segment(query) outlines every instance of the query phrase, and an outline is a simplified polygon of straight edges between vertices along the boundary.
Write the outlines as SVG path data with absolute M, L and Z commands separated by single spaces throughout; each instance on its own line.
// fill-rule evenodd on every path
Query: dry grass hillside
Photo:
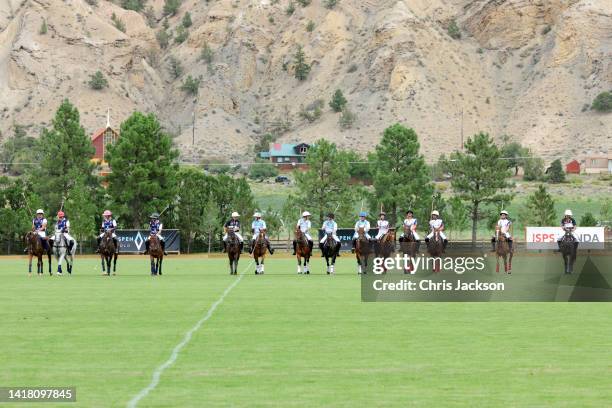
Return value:
M 245 155 L 260 135 L 274 127 L 288 127 L 279 140 L 309 142 L 325 136 L 343 146 L 364 151 L 373 148 L 385 127 L 398 120 L 418 130 L 425 154 L 432 159 L 459 146 L 462 121 L 465 136 L 483 129 L 498 137 L 506 133 L 543 155 L 567 157 L 612 148 L 612 114 L 600 114 L 586 108 L 598 93 L 612 89 L 612 2 L 605 0 L 342 0 L 332 9 L 325 8 L 322 0 L 313 0 L 306 8 L 294 1 L 295 13 L 287 15 L 288 0 L 183 0 L 178 13 L 168 19 L 169 31 L 176 33 L 187 10 L 193 22 L 186 40 L 161 49 L 155 36 L 163 27 L 163 0 L 149 0 L 150 16 L 121 8 L 119 2 L 83 0 L 1 0 L 0 5 L 0 131 L 6 136 L 14 122 L 27 125 L 32 135 L 48 124 L 61 99 L 68 96 L 79 108 L 88 132 L 105 125 L 107 107 L 115 125 L 136 109 L 155 112 L 174 135 L 186 161 L 215 156 L 237 159 Z M 357 119 L 352 129 L 342 130 L 327 103 L 336 88 L 342 89 Z M 293 76 L 293 56 L 299 43 L 313 67 L 305 82 Z M 311 122 L 298 113 L 321 98 L 325 103 L 321 117 Z M 197 97 L 180 90 L 186 76 L 203 77 Z M 88 86 L 89 76 L 100 69 L 110 84 L 106 89 L 94 90 Z M 167 68 L 171 57 L 180 60 L 185 72 L 176 80 Z M 210 65 L 199 58 L 206 43 L 215 54 Z M 460 27 L 461 39 L 452 39 L 447 30 L 453 20 Z M 191 145 L 191 121 L 196 112 L 196 146 Z M 110 17 L 114 14 L 126 25 L 125 33 L 116 28 Z

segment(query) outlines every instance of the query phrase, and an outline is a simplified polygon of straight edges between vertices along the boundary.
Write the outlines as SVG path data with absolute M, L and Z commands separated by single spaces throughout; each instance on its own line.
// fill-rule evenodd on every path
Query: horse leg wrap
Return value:
M 118 241 L 116 237 L 112 238 L 113 241 L 115 246 L 115 253 L 119 253 L 119 246 Z
M 494 237 L 491 240 L 491 246 L 492 244 L 491 251 L 491 252 L 495 252 L 496 248 L 495 244 L 496 240 Z
M 167 254 L 165 250 L 165 242 L 164 240 L 160 240 L 161 247 L 164 255 L 168 255 Z
M 240 251 L 241 253 L 243 250 L 244 246 L 244 242 L 241 241 L 239 245 Z
M 222 253 L 228 252 L 227 251 L 227 246 L 226 241 L 222 241 L 223 249 L 222 248 Z
M 296 248 L 297 244 L 295 240 L 293 240 L 293 254 L 291 255 L 296 255 Z
M 352 242 L 352 248 L 351 252 L 354 253 L 356 248 L 356 239 L 353 239 Z

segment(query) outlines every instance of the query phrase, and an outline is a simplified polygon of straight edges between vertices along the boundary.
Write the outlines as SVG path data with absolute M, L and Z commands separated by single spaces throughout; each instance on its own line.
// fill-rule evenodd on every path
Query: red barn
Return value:
M 581 169 L 580 168 L 580 164 L 577 160 L 573 160 L 567 164 L 565 170 L 566 174 L 580 174 Z

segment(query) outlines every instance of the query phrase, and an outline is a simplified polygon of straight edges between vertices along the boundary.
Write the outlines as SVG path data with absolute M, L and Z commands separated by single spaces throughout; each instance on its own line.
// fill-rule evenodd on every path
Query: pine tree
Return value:
M 374 171 L 373 181 L 374 193 L 371 198 L 370 208 L 380 209 L 381 204 L 387 213 L 387 218 L 392 224 L 402 219 L 406 210 L 413 209 L 417 217 L 426 217 L 430 208 L 433 191 L 433 186 L 429 177 L 429 173 L 423 157 L 419 152 L 420 146 L 416 132 L 399 124 L 395 124 L 385 129 L 382 139 L 377 146 L 371 167 Z
M 92 174 L 95 167 L 91 160 L 95 150 L 89 138 L 81 124 L 78 109 L 65 99 L 60 106 L 53 120 L 51 129 L 44 129 L 38 142 L 37 159 L 40 165 L 30 170 L 29 178 L 35 191 L 43 200 L 48 208 L 54 211 L 60 208 L 62 201 L 69 196 L 72 188 L 79 177 L 84 177 L 84 183 L 90 186 L 98 185 L 97 178 Z
M 597 95 L 592 104 L 592 108 L 600 112 L 606 113 L 607 112 L 612 112 L 612 91 L 608 92 L 603 92 Z
M 172 56 L 169 58 L 169 62 L 168 69 L 173 78 L 176 79 L 180 77 L 183 73 L 183 68 L 181 63 L 176 57 Z
M 511 196 L 500 191 L 510 187 L 507 179 L 511 175 L 507 164 L 504 160 L 500 160 L 502 154 L 488 134 L 482 132 L 468 139 L 464 146 L 465 152 L 457 152 L 450 155 L 450 159 L 443 164 L 452 175 L 451 184 L 457 196 L 467 204 L 472 222 L 472 243 L 475 244 L 478 221 L 481 217 L 479 210 L 480 206 L 487 203 L 508 202 Z
M 182 20 L 182 25 L 184 28 L 188 28 L 192 25 L 192 21 L 191 16 L 189 12 L 186 12 Z
M 112 171 L 108 177 L 108 192 L 115 202 L 116 212 L 123 221 L 124 225 L 139 228 L 146 222 L 150 213 L 156 211 L 160 212 L 174 200 L 176 192 L 176 180 L 178 151 L 173 148 L 171 138 L 163 132 L 157 118 L 152 114 L 145 115 L 139 112 L 135 112 L 125 121 L 121 125 L 120 132 L 121 136 L 113 146 L 109 146 L 107 153 L 107 159 Z
M 294 61 L 295 77 L 301 81 L 306 80 L 311 69 L 311 66 L 305 62 L 305 54 L 301 45 L 298 48 L 294 57 Z
M 347 105 L 347 101 L 342 92 L 339 88 L 334 93 L 330 102 L 329 101 L 329 106 L 331 107 L 334 112 L 342 112 L 343 108 Z
M 100 90 L 106 87 L 108 87 L 108 82 L 101 71 L 97 70 L 95 74 L 90 75 L 90 78 L 89 85 L 92 89 L 96 90 Z
M 181 0 L 165 0 L 164 2 L 163 11 L 163 15 L 166 16 L 175 16 L 179 9 L 181 4 Z
M 548 170 L 548 181 L 551 183 L 561 183 L 565 182 L 565 173 L 560 159 L 556 159 L 556 160 L 552 162 L 550 167 Z
M 538 188 L 535 192 L 528 196 L 525 209 L 524 207 L 522 218 L 525 225 L 538 226 L 548 226 L 555 225 L 555 205 L 554 201 L 543 185 L 539 185 Z

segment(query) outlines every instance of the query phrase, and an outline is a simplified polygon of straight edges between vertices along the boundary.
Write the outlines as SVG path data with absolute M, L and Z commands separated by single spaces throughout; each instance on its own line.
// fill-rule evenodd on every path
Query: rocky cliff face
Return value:
M 612 2 L 602 0 L 342 0 L 330 11 L 318 0 L 287 15 L 288 0 L 185 0 L 176 16 L 169 18 L 170 30 L 176 31 L 186 10 L 194 21 L 185 42 L 160 49 L 155 37 L 161 28 L 163 0 L 150 0 L 152 25 L 143 14 L 125 10 L 116 4 L 102 0 L 91 6 L 86 0 L 3 0 L 0 4 L 0 129 L 5 135 L 14 123 L 27 124 L 32 134 L 49 123 L 61 99 L 68 96 L 80 109 L 84 125 L 90 132 L 104 125 L 108 107 L 115 126 L 135 109 L 155 112 L 173 133 L 186 161 L 215 156 L 236 160 L 246 155 L 258 136 L 274 127 L 289 127 L 280 140 L 309 142 L 325 136 L 343 146 L 365 151 L 373 148 L 385 127 L 398 120 L 418 130 L 424 151 L 430 159 L 459 147 L 462 122 L 465 136 L 484 130 L 498 137 L 506 133 L 543 155 L 568 157 L 612 147 L 612 117 L 585 109 L 600 91 L 612 89 Z M 340 130 L 337 116 L 326 105 L 336 88 L 342 89 L 358 119 L 351 130 Z M 299 43 L 313 67 L 306 82 L 293 77 L 292 59 Z M 299 111 L 321 99 L 326 102 L 321 117 L 311 122 L 299 116 Z M 188 95 L 179 88 L 186 75 L 203 76 L 197 97 Z M 99 69 L 109 81 L 109 87 L 98 92 L 88 87 L 89 76 Z M 167 69 L 171 56 L 183 62 L 184 74 L 175 80 Z M 205 43 L 215 52 L 211 65 L 198 58 Z M 447 28 L 454 19 L 461 29 L 462 39 L 450 38 Z M 111 17 L 114 12 L 126 25 L 125 33 L 114 27 Z M 196 145 L 191 145 L 193 113 L 196 117 Z M 309 21 L 315 24 L 311 32 L 306 28 Z M 48 33 L 40 32 L 44 20 Z

